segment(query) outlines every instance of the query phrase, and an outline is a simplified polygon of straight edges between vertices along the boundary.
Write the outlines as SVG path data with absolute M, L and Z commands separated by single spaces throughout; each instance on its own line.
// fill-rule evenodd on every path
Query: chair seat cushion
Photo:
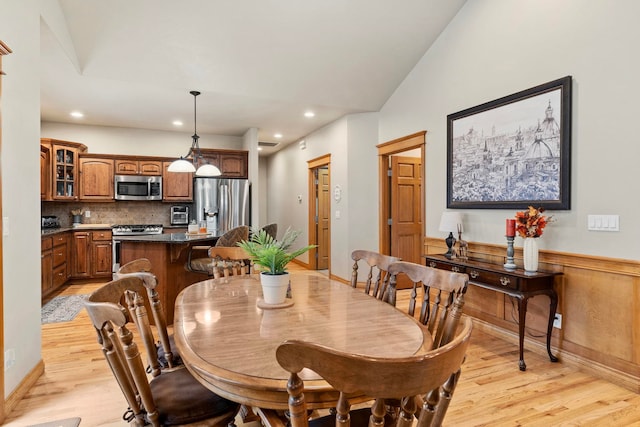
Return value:
M 185 367 L 172 371 L 166 371 L 152 380 L 150 384 L 152 394 L 160 416 L 160 424 L 165 425 L 177 425 L 190 423 L 229 414 L 232 420 L 239 408 L 238 404 L 222 398 L 206 388 L 193 377 Z

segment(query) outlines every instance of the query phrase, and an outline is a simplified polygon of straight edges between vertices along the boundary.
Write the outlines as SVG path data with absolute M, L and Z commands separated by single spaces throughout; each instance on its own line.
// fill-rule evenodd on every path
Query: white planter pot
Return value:
M 263 299 L 266 304 L 281 304 L 285 302 L 289 281 L 289 275 L 288 273 L 277 275 L 273 275 L 261 273 L 261 282 L 263 293 Z

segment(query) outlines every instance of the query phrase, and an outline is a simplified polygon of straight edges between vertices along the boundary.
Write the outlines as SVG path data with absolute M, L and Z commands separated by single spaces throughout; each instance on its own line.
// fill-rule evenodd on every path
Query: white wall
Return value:
M 40 59 L 40 25 L 39 2 L 32 0 L 0 1 L 0 38 L 14 51 L 3 58 L 3 69 L 7 75 L 2 77 L 2 140 L 1 155 L 2 177 L 2 216 L 8 220 L 8 228 L 4 228 L 3 249 L 4 348 L 15 352 L 15 364 L 5 371 L 5 396 L 7 397 L 41 359 L 40 287 L 40 237 L 39 163 L 40 107 L 39 67 Z
M 101 126 L 81 125 L 51 122 L 42 122 L 41 129 L 41 138 L 52 138 L 82 143 L 86 145 L 89 153 L 104 154 L 145 155 L 174 157 L 185 156 L 189 151 L 192 143 L 191 132 L 175 132 Z M 230 136 L 207 134 L 201 134 L 199 141 L 200 148 L 210 148 L 243 150 L 243 138 Z
M 308 241 L 308 161 L 331 153 L 330 175 L 331 193 L 331 273 L 345 279 L 350 279 L 351 269 L 350 253 L 355 248 L 370 248 L 374 250 L 378 249 L 377 196 L 377 113 L 351 115 L 334 122 L 305 137 L 306 149 L 301 151 L 297 144 L 292 144 L 270 157 L 268 165 L 268 220 L 278 222 L 280 230 L 284 230 L 287 226 L 304 231 L 297 242 L 302 245 Z M 341 186 L 342 198 L 338 203 L 333 197 L 333 191 L 336 185 Z M 297 195 L 302 195 L 302 202 L 298 204 Z M 338 210 L 341 218 L 335 218 Z M 309 258 L 299 257 L 305 261 Z
M 635 241 L 640 232 L 640 221 L 636 221 L 638 185 L 634 176 L 640 154 L 640 144 L 636 142 L 639 94 L 640 56 L 635 54 L 640 34 L 637 18 L 640 14 L 640 2 L 629 0 L 611 2 L 572 0 L 485 0 L 467 2 L 436 42 L 399 87 L 380 112 L 380 140 L 385 142 L 426 128 L 426 233 L 437 238 L 439 216 L 446 208 L 446 115 L 568 75 L 573 75 L 573 113 L 571 210 L 551 212 L 557 221 L 547 227 L 539 243 L 542 249 L 630 259 L 640 259 L 640 246 Z M 462 210 L 465 214 L 465 239 L 472 241 L 505 244 L 505 218 L 515 215 L 513 210 Z M 620 214 L 620 232 L 587 231 L 587 214 Z M 516 247 L 523 241 L 517 238 Z

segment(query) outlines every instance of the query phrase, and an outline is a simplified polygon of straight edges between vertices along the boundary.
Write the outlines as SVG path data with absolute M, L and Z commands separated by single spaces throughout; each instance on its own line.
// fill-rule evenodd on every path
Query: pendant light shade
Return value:
M 167 170 L 170 172 L 175 172 L 186 173 L 195 172 L 196 170 L 192 162 L 185 159 L 181 157 L 181 158 L 172 162 L 169 166 Z
M 196 97 L 201 93 L 197 91 L 190 91 L 190 93 L 194 98 L 194 133 L 192 136 L 192 143 L 189 151 L 186 156 L 172 162 L 167 169 L 169 172 L 188 173 L 196 172 L 196 176 L 201 176 L 212 177 L 221 175 L 221 171 L 216 166 L 209 164 L 202 154 L 199 145 L 199 136 L 197 135 L 196 124 L 197 115 L 196 104 Z M 196 170 L 198 159 L 201 159 L 204 164 Z M 187 160 L 191 155 L 192 161 Z
M 196 172 L 196 176 L 200 176 L 211 177 L 219 176 L 221 175 L 221 171 L 215 166 L 208 163 L 199 167 Z

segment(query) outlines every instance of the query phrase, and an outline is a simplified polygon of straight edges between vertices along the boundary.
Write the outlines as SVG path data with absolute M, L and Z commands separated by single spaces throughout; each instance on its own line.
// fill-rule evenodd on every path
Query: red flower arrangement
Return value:
M 516 230 L 519 235 L 524 238 L 531 237 L 536 238 L 541 236 L 546 225 L 551 221 L 552 217 L 543 216 L 544 208 L 541 207 L 537 209 L 531 206 L 529 206 L 527 211 L 517 212 L 515 216 L 516 220 Z

